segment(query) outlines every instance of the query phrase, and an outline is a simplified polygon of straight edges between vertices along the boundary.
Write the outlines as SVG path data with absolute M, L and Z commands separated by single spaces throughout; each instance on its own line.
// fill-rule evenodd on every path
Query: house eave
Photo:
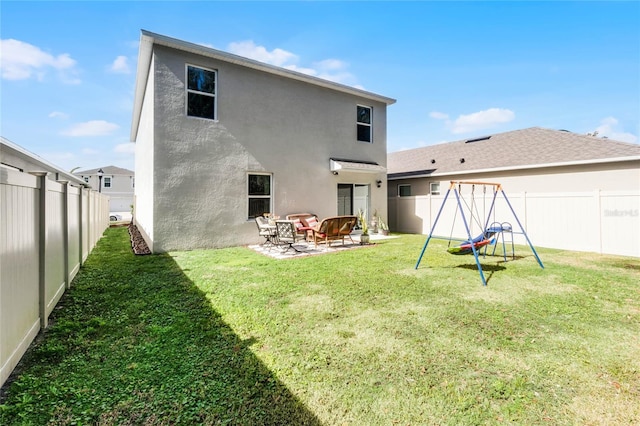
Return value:
M 76 186 L 89 187 L 89 185 L 83 180 L 64 170 L 34 153 L 27 150 L 7 139 L 3 137 L 0 137 L 1 150 L 12 154 L 30 164 L 35 165 L 34 169 L 29 171 L 41 171 L 37 168 L 50 173 L 57 173 L 59 180 L 65 180 Z M 11 165 L 6 165 L 11 168 L 16 168 Z
M 585 165 L 604 164 L 608 163 L 625 162 L 640 161 L 640 156 L 630 156 L 626 157 L 618 157 L 586 160 L 563 162 L 503 167 L 457 171 L 428 173 L 428 170 L 424 171 L 393 173 L 389 174 L 388 180 L 411 179 L 429 177 L 454 176 L 473 174 L 502 172 L 506 171 L 525 170 L 551 168 Z

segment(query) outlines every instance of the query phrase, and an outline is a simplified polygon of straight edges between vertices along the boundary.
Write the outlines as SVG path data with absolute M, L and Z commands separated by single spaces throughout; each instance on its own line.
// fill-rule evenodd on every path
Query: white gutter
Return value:
M 536 169 L 583 165 L 600 164 L 607 163 L 636 161 L 640 160 L 640 156 L 630 156 L 628 157 L 619 157 L 598 159 L 563 162 L 540 164 L 516 166 L 469 170 L 465 171 L 444 172 L 396 177 L 387 178 L 390 180 L 411 179 L 423 177 L 430 177 L 451 176 L 471 174 L 482 173 L 490 173 L 507 171 Z M 397 172 L 400 173 L 412 173 L 409 171 L 405 172 Z

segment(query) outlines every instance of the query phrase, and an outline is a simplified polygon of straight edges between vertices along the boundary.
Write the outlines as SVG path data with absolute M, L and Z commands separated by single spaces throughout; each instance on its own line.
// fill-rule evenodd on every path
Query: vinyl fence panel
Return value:
M 49 316 L 79 270 L 82 262 L 90 252 L 109 224 L 109 198 L 98 193 L 48 179 L 46 172 L 29 174 L 0 167 L 0 251 L 0 386 L 4 383 L 39 331 L 47 326 Z
M 39 219 L 39 183 L 36 177 L 21 173 L 10 173 L 0 168 L 0 251 L 0 385 L 6 380 L 40 329 L 39 302 L 39 272 L 40 268 L 38 223 Z
M 542 193 L 524 193 L 506 194 L 513 210 L 534 246 L 570 250 L 640 257 L 640 191 L 591 191 L 587 192 Z M 392 231 L 408 233 L 429 234 L 444 199 L 444 194 L 403 197 L 390 197 L 388 201 L 390 226 Z M 509 222 L 514 229 L 513 239 L 516 244 L 526 244 L 526 240 L 520 231 L 514 216 L 501 193 L 497 194 L 494 212 L 488 217 L 492 194 L 476 193 L 475 197 L 463 192 L 460 198 L 472 237 L 479 235 L 484 225 L 483 221 Z M 464 226 L 455 195 L 451 191 L 433 232 L 434 237 L 466 239 L 468 234 Z M 473 216 L 481 218 L 482 227 L 472 219 L 471 210 L 475 211 Z

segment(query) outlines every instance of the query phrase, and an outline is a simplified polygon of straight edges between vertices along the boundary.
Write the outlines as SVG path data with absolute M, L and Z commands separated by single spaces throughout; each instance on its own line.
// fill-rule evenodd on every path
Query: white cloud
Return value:
M 449 115 L 448 114 L 436 111 L 434 111 L 429 113 L 429 117 L 430 117 L 437 120 L 445 120 L 449 119 Z
M 494 127 L 498 124 L 506 123 L 511 121 L 516 117 L 513 111 L 507 109 L 495 108 L 491 108 L 486 110 L 466 115 L 460 115 L 451 125 L 451 131 L 455 134 L 465 133 Z
M 269 52 L 265 47 L 256 45 L 251 39 L 246 41 L 234 42 L 230 43 L 228 49 L 232 53 L 266 63 L 282 67 L 289 65 L 296 62 L 298 58 L 295 54 L 282 49 L 277 48 Z
M 0 65 L 2 78 L 8 80 L 24 80 L 34 77 L 39 80 L 43 79 L 48 69 L 52 68 L 60 72 L 64 82 L 74 84 L 80 81 L 72 76 L 75 72 L 76 61 L 70 57 L 67 53 L 55 56 L 43 51 L 39 48 L 28 43 L 13 39 L 0 40 Z
M 317 62 L 318 66 L 322 69 L 329 71 L 330 70 L 341 70 L 347 67 L 349 65 L 345 62 L 337 59 L 327 59 L 319 62 Z
M 283 68 L 298 72 L 309 75 L 313 76 L 317 76 L 318 75 L 318 71 L 312 68 L 302 67 L 295 65 L 288 65 L 283 67 Z
M 263 46 L 256 45 L 251 39 L 247 41 L 233 42 L 228 45 L 228 51 L 235 54 L 269 64 L 331 81 L 338 83 L 350 85 L 362 89 L 357 83 L 355 76 L 346 70 L 349 66 L 346 62 L 332 58 L 323 60 L 313 63 L 311 67 L 299 65 L 299 59 L 298 55 L 280 48 L 276 48 L 270 51 Z
M 116 58 L 111 65 L 109 69 L 112 73 L 126 74 L 130 74 L 131 70 L 128 61 L 128 57 L 121 55 Z
M 68 119 L 69 117 L 69 115 L 65 113 L 58 111 L 52 111 L 48 116 L 48 117 L 53 118 Z
M 119 125 L 102 120 L 94 120 L 74 125 L 74 126 L 63 132 L 63 135 L 75 137 L 90 136 L 102 136 L 110 134 L 119 128 Z
M 135 152 L 135 144 L 130 142 L 129 143 L 125 143 L 119 144 L 115 146 L 114 151 L 117 153 L 121 153 L 134 154 Z
M 636 143 L 638 141 L 638 137 L 630 133 L 622 131 L 618 129 L 619 123 L 617 119 L 613 117 L 607 117 L 601 121 L 601 123 L 596 129 L 598 137 L 606 137 L 613 140 L 632 143 Z
M 89 148 L 83 148 L 81 152 L 85 155 L 97 155 L 101 153 L 101 151 Z

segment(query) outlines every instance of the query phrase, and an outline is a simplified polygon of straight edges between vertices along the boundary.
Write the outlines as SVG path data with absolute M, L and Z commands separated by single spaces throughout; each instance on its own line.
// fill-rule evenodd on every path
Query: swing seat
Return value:
M 475 239 L 465 241 L 457 247 L 451 247 L 446 250 L 450 253 L 457 255 L 462 255 L 472 253 L 473 251 L 472 244 L 478 251 L 478 249 L 491 243 L 493 239 L 492 237 L 495 233 L 490 232 L 481 234 L 474 238 Z
M 483 239 L 478 241 L 474 241 L 473 244 L 471 242 L 467 241 L 457 247 L 451 247 L 447 249 L 448 253 L 456 255 L 462 255 L 472 253 L 473 251 L 472 244 L 478 251 L 478 249 L 491 243 L 493 241 L 490 239 Z M 485 237 L 482 234 L 481 237 Z

